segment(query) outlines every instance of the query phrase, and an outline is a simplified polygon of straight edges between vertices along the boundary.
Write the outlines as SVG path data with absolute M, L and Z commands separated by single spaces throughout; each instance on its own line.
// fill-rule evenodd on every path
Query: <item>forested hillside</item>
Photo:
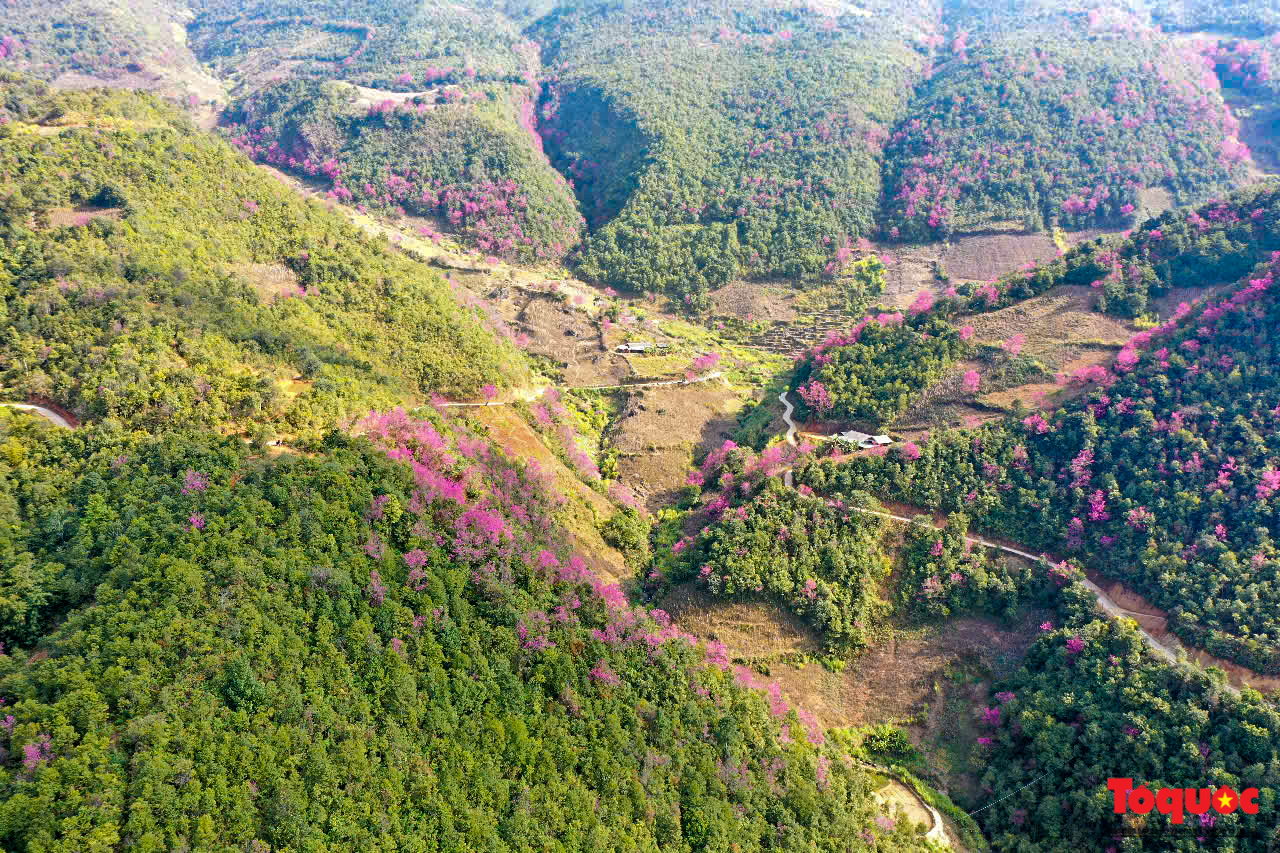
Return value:
M 109 426 L 73 434 L 0 412 L 0 484 L 6 576 L 0 607 L 0 690 L 4 703 L 0 838 L 6 849 L 411 849 L 640 849 L 841 850 L 858 835 L 895 850 L 924 850 L 906 823 L 881 818 L 867 777 L 823 744 L 823 735 L 736 684 L 721 651 L 697 648 L 660 613 L 629 608 L 617 588 L 603 588 L 563 546 L 550 516 L 559 500 L 536 470 L 506 458 L 481 440 L 394 413 L 361 421 L 356 440 L 334 432 L 315 458 L 269 461 L 249 457 L 242 442 L 189 433 L 154 438 Z
M 339 215 L 302 200 L 226 144 L 194 130 L 178 112 L 146 96 L 98 92 L 54 94 L 42 86 L 5 77 L 0 152 L 0 288 L 4 293 L 3 381 L 13 394 L 50 399 L 83 418 L 117 418 L 129 425 L 154 429 L 184 424 L 212 428 L 251 422 L 274 423 L 284 432 L 313 434 L 371 406 L 426 399 L 432 392 L 469 394 L 489 383 L 506 384 L 521 377 L 523 370 L 478 318 L 459 308 L 441 276 L 357 232 Z
M 845 333 L 833 333 L 806 354 L 790 380 L 811 418 L 856 421 L 875 428 L 888 423 L 904 412 L 916 395 L 939 377 L 945 369 L 971 348 L 965 343 L 972 331 L 964 332 L 935 316 L 923 316 L 923 310 L 906 319 L 901 313 L 872 315 L 862 319 Z
M 189 0 L 11 0 L 0 17 L 0 851 L 511 851 L 1161 853 L 1265 853 L 1280 843 L 1280 188 L 1277 0 L 781 2 L 770 0 Z M 1259 814 L 1192 811 L 1181 829 L 1157 810 L 1116 814 L 1107 779 L 1148 786 L 1259 788 Z M 861 449 L 830 434 L 848 428 L 891 434 L 887 445 Z
M 115 3 L 110 0 L 25 0 L 0 5 L 0 70 L 20 72 L 75 89 L 95 84 L 156 90 L 173 97 L 213 100 L 220 96 L 218 82 L 201 70 L 182 29 L 191 18 L 191 11 L 168 0 L 133 0 L 127 3 Z
M 1195 2 L 1151 9 L 1092 2 L 1069 8 L 1037 0 L 942 5 L 932 2 L 799 8 L 736 0 L 680 7 L 644 0 L 615 3 L 469 3 L 198 0 L 187 15 L 166 8 L 127 16 L 89 3 L 73 20 L 60 10 L 42 16 L 12 7 L 0 61 L 50 78 L 66 72 L 136 86 L 141 68 L 180 69 L 194 81 L 193 51 L 237 98 L 223 118 L 240 145 L 255 158 L 323 181 L 333 196 L 386 214 L 426 216 L 425 236 L 451 232 L 485 255 L 523 261 L 568 261 L 588 280 L 637 293 L 665 292 L 701 312 L 711 290 L 741 278 L 809 284 L 844 275 L 853 249 L 870 239 L 932 241 L 988 228 L 1015 232 L 1129 226 L 1168 205 L 1197 202 L 1244 183 L 1253 160 L 1220 87 L 1249 84 L 1264 97 L 1257 110 L 1274 107 L 1267 66 L 1275 13 L 1264 4 L 1237 4 L 1222 14 Z M 185 28 L 191 44 L 151 47 L 165 25 Z M 1213 30 L 1220 44 L 1163 33 L 1162 27 Z M 103 58 L 79 45 L 111 46 Z
M 927 515 L 906 528 L 894 567 L 894 602 L 879 599 L 875 591 L 889 573 L 889 557 L 882 549 L 885 522 L 865 511 L 881 511 L 861 488 L 923 500 L 924 479 L 945 490 L 954 476 L 960 489 L 971 485 L 959 450 L 887 467 L 876 462 L 800 462 L 796 491 L 752 474 L 760 462 L 735 447 L 711 454 L 698 476 L 720 495 L 705 505 L 713 518 L 698 536 L 678 542 L 669 569 L 671 582 L 692 578 L 716 597 L 748 602 L 764 596 L 797 613 L 821 633 L 829 651 L 861 644 L 892 605 L 936 625 L 955 617 L 984 616 L 1014 623 L 1033 607 L 1044 620 L 1021 665 L 1007 678 L 997 681 L 970 715 L 977 719 L 977 736 L 965 761 L 977 778 L 967 803 L 994 850 L 1034 853 L 1069 848 L 1092 850 L 1127 839 L 1144 851 L 1180 851 L 1188 838 L 1205 847 L 1262 853 L 1280 839 L 1270 814 L 1280 794 L 1280 714 L 1256 690 L 1227 691 L 1220 678 L 1157 658 L 1145 645 L 1134 624 L 1101 616 L 1076 562 L 1010 562 L 966 541 L 969 511 L 988 527 L 1000 516 L 990 508 L 999 485 L 953 512 L 945 527 L 937 530 Z M 1258 814 L 1185 811 L 1185 831 L 1170 827 L 1164 815 L 1115 814 L 1107 779 L 1131 778 L 1148 787 L 1258 787 Z M 974 448 L 986 447 L 995 435 L 987 430 L 971 436 Z M 1093 563 L 1097 551 L 1077 551 L 1082 562 Z M 1019 519 L 1025 533 L 1037 523 L 1030 516 Z M 963 736 L 956 731 L 954 749 L 964 755 Z M 1026 464 L 1016 450 L 1014 468 Z
M 1217 77 L 1194 54 L 1151 30 L 1130 26 L 1114 29 L 1099 18 L 1082 14 L 1070 19 L 992 34 L 981 28 L 958 35 L 886 145 L 886 229 L 890 235 L 919 240 L 991 227 L 1034 231 L 1058 224 L 1071 229 L 1128 222 L 1142 210 L 1144 188 L 1165 188 L 1179 204 L 1197 201 L 1238 179 L 1247 150 L 1236 138 L 1238 123 L 1223 104 Z
M 1273 505 L 1280 486 L 1280 387 L 1276 372 L 1280 304 L 1275 283 L 1280 261 L 1270 260 L 1218 300 L 1180 308 L 1176 318 L 1139 335 L 1120 352 L 1110 370 L 1098 366 L 1080 378 L 1091 386 L 1089 394 L 1046 416 L 1037 413 L 977 430 L 937 434 L 917 454 L 863 458 L 838 467 L 824 462 L 799 479 L 818 489 L 826 484 L 893 495 L 916 506 L 971 513 L 980 524 L 1033 548 L 1080 556 L 1092 566 L 1127 581 L 1171 616 L 1171 628 L 1191 643 L 1265 673 L 1280 673 L 1280 627 L 1274 622 L 1279 561 L 1274 547 L 1280 521 Z
M 196 132 L 171 108 L 149 97 L 100 91 L 55 95 L 41 84 L 5 77 L 4 190 L 5 381 L 11 393 L 56 400 L 87 422 L 69 431 L 0 407 L 0 845 L 12 850 L 253 849 L 635 849 L 844 850 L 850 837 L 891 850 L 926 850 L 916 829 L 871 795 L 879 783 L 831 743 L 812 717 L 761 697 L 748 670 L 734 671 L 723 646 L 681 633 L 664 612 L 632 607 L 618 586 L 601 583 L 567 545 L 554 478 L 427 407 L 419 420 L 388 403 L 521 375 L 521 361 L 454 300 L 445 281 L 411 258 L 361 236 L 335 213 L 303 201 L 217 138 Z M 274 424 L 311 452 L 274 454 L 229 432 L 260 433 Z
M 403 74 L 416 82 L 469 78 L 523 82 L 525 70 L 518 51 L 524 40 L 520 30 L 537 16 L 539 4 L 486 1 L 442 4 L 415 0 L 398 4 L 380 0 L 196 0 L 191 5 L 196 15 L 189 29 L 195 52 L 227 75 L 274 76 L 285 70 L 291 75 L 324 79 L 338 78 L 377 88 L 391 88 Z M 285 59 L 286 68 L 271 67 L 267 57 Z
M 673 293 L 695 307 L 705 304 L 706 291 L 736 278 L 776 276 L 807 280 L 840 273 L 852 241 L 873 233 L 880 189 L 880 150 L 893 124 L 902 114 L 939 11 L 932 4 L 875 4 L 868 9 L 840 13 L 729 2 L 670 8 L 644 1 L 619 4 L 590 3 L 556 10 L 532 31 L 554 75 L 540 126 L 556 165 L 572 176 L 592 232 L 580 259 L 583 274 L 615 286 Z
M 529 94 L 520 89 L 523 105 L 512 102 L 512 87 L 496 85 L 466 91 L 444 89 L 406 99 L 362 103 L 355 87 L 309 81 L 296 81 L 272 86 L 239 102 L 227 118 L 229 139 L 253 158 L 328 181 L 330 198 L 430 218 L 441 229 L 450 229 L 487 254 L 527 261 L 563 258 L 580 240 L 580 216 L 565 180 L 550 168 L 534 135 L 511 119 L 522 109 L 532 112 Z M 435 227 L 423 226 L 425 234 L 439 234 Z

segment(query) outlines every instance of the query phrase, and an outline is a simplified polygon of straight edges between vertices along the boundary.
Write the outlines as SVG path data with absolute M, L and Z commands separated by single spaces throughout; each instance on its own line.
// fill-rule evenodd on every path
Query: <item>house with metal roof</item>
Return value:
M 893 443 L 888 435 L 874 435 L 851 430 L 836 435 L 834 438 L 854 445 L 862 449 L 868 449 L 889 445 Z

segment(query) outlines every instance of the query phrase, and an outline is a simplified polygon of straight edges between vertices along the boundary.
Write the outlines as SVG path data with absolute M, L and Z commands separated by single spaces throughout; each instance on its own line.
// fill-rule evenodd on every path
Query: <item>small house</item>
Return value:
M 849 443 L 863 449 L 868 449 L 889 445 L 893 442 L 886 434 L 874 435 L 851 430 L 835 435 L 836 439 Z

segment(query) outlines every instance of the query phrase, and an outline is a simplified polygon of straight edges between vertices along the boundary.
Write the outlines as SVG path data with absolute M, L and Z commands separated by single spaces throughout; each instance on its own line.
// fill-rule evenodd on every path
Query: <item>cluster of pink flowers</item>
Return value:
M 1280 470 L 1270 469 L 1263 472 L 1259 483 L 1256 488 L 1256 497 L 1260 500 L 1269 499 L 1276 491 L 1280 490 Z
M 56 757 L 53 751 L 51 743 L 51 736 L 47 734 L 41 734 L 36 741 L 23 745 L 23 769 L 29 772 L 33 772 L 38 768 L 51 762 Z
M 1023 419 L 1022 423 L 1029 432 L 1039 435 L 1049 432 L 1050 426 L 1043 416 L 1037 413 Z
M 592 679 L 602 684 L 610 686 L 617 686 L 621 684 L 621 679 L 608 665 L 602 658 L 597 662 L 596 666 L 591 669 L 589 674 Z
M 701 372 L 709 370 L 717 365 L 722 357 L 719 352 L 709 352 L 695 358 L 691 364 L 692 369 L 697 372 Z
M 807 406 L 820 417 L 830 411 L 833 406 L 833 401 L 825 384 L 816 379 L 811 379 L 808 383 L 801 385 L 798 389 L 799 394 Z
M 927 312 L 932 309 L 935 303 L 935 298 L 932 292 L 928 290 L 921 290 L 917 294 L 915 299 L 908 310 L 909 316 L 918 316 Z
M 320 158 L 299 137 L 289 149 L 282 148 L 275 128 L 253 124 L 231 130 L 230 141 L 255 160 L 330 181 L 329 199 L 341 202 L 359 200 L 389 208 L 445 218 L 451 226 L 481 250 L 503 258 L 560 259 L 577 244 L 584 223 L 547 215 L 546 211 L 536 211 L 527 191 L 512 180 L 480 180 L 467 184 L 446 182 L 413 169 L 389 170 L 380 180 L 349 185 L 343 177 L 351 170 L 345 162 L 334 157 Z M 429 105 L 385 102 L 370 111 L 384 121 L 391 112 L 422 113 Z
M 202 493 L 209 487 L 209 478 L 204 474 L 191 469 L 187 469 L 184 476 L 184 481 L 181 489 L 182 495 L 190 495 Z

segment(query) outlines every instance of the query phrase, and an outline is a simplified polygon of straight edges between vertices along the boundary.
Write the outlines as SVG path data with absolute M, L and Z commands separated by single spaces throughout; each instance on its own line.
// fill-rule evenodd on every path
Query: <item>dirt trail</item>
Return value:
M 48 408 L 39 405 L 19 403 L 0 403 L 3 406 L 33 413 L 38 415 L 48 420 L 57 426 L 72 429 L 76 427 L 66 418 L 62 415 Z
M 1087 570 L 1082 584 L 1093 593 L 1101 609 L 1111 617 L 1132 619 L 1144 641 L 1154 653 L 1169 663 L 1178 663 L 1180 650 L 1187 658 L 1205 666 L 1217 666 L 1227 673 L 1230 691 L 1238 693 L 1241 686 L 1264 690 L 1280 690 L 1280 678 L 1261 675 L 1237 664 L 1213 656 L 1201 649 L 1186 650 L 1167 629 L 1167 615 L 1118 582 L 1105 578 L 1097 572 Z M 946 523 L 941 516 L 903 505 L 891 505 L 899 512 L 885 512 L 856 508 L 856 512 L 910 524 L 925 524 L 939 528 Z M 1037 562 L 1048 555 L 1030 553 L 1014 544 L 979 537 L 965 536 L 967 542 Z M 784 391 L 778 398 L 786 408 L 783 418 L 788 427 L 786 440 L 793 445 L 795 426 L 791 416 L 793 408 Z M 786 487 L 793 487 L 793 471 L 789 468 L 782 473 Z M 919 521 L 900 512 L 929 517 L 931 521 Z M 1117 602 L 1117 598 L 1127 603 L 1138 601 L 1130 609 Z M 1108 584 L 1109 592 L 1104 590 L 1099 582 Z
M 943 847 L 951 847 L 951 841 L 946 832 L 946 826 L 940 813 L 890 768 L 872 764 L 857 762 L 863 768 L 890 778 L 890 784 L 874 793 L 879 801 L 902 806 L 909 819 L 916 823 L 927 823 L 930 827 L 924 838 Z M 928 818 L 927 822 L 920 818 Z
M 785 407 L 783 419 L 788 428 L 786 435 L 786 440 L 789 445 L 796 446 L 796 426 L 792 418 L 794 407 L 787 398 L 787 392 L 780 392 L 779 399 Z M 783 473 L 784 483 L 787 488 L 794 488 L 792 469 L 788 467 Z
M 723 372 L 718 370 L 690 379 L 676 379 L 611 385 L 565 386 L 560 390 L 570 391 L 581 390 L 611 390 L 690 385 L 715 380 L 723 377 Z M 485 402 L 444 402 L 439 406 L 456 408 L 473 407 L 491 407 L 507 405 L 510 401 L 493 400 Z M 548 385 L 528 391 L 516 392 L 514 397 L 525 402 L 532 402 L 553 386 Z
M 1083 585 L 1093 593 L 1101 609 L 1111 617 L 1132 619 L 1137 624 L 1140 635 L 1151 650 L 1167 662 L 1178 663 L 1180 650 L 1189 659 L 1203 666 L 1217 666 L 1227 673 L 1229 690 L 1238 693 L 1240 687 L 1251 687 L 1262 691 L 1280 689 L 1280 678 L 1258 674 L 1238 664 L 1213 656 L 1202 649 L 1186 649 L 1167 629 L 1167 615 L 1119 582 L 1105 577 L 1096 571 L 1086 570 L 1086 576 L 1082 581 Z M 1049 555 L 1036 555 L 1012 545 L 981 537 L 966 537 L 966 541 L 981 546 L 1035 561 Z M 934 520 L 918 522 L 911 518 L 901 514 L 854 508 L 858 512 L 901 522 L 940 526 L 937 517 L 924 511 L 918 513 Z M 1107 585 L 1106 591 L 1101 584 Z

